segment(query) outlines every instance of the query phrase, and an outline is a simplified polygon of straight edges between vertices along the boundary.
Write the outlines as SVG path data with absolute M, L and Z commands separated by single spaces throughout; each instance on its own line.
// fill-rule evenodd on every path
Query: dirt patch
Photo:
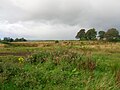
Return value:
M 2 52 L 4 53 L 0 52 L 0 56 L 7 56 L 11 55 L 16 56 L 27 56 L 32 54 L 29 52 L 21 52 L 17 53 L 7 52 Z

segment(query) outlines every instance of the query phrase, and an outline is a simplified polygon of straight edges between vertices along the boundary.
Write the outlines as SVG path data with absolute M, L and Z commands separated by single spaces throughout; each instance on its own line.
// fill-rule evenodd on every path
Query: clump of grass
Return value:
M 116 83 L 119 88 L 120 86 L 120 70 L 116 72 Z
M 78 68 L 80 69 L 81 68 L 85 70 L 86 70 L 86 69 L 91 71 L 95 70 L 95 69 L 97 65 L 95 64 L 97 63 L 91 60 L 87 60 L 89 61 L 84 61 L 79 63 Z

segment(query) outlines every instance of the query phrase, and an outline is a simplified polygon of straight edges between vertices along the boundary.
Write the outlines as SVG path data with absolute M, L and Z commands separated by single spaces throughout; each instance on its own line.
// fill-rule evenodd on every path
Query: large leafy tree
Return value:
M 97 33 L 95 29 L 93 28 L 94 29 L 89 29 L 86 33 L 86 39 L 89 40 L 95 40 L 96 38 Z
M 75 38 L 82 40 L 86 39 L 85 38 L 85 29 L 81 29 L 77 34 Z
M 105 34 L 105 38 L 109 41 L 115 40 L 119 38 L 119 31 L 115 28 L 110 28 L 112 29 L 108 29 L 108 30 Z
M 101 41 L 103 39 L 105 35 L 105 31 L 100 31 L 98 32 L 100 39 Z
M 23 42 L 28 41 L 24 38 L 17 38 L 13 41 L 18 42 Z
M 3 41 L 9 42 L 13 42 L 15 40 L 9 37 L 4 37 Z

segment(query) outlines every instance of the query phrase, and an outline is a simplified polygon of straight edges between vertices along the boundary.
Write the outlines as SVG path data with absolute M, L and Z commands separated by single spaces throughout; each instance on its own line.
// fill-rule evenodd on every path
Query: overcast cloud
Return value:
M 108 28 L 115 27 L 120 31 L 119 25 L 120 23 L 120 10 L 119 12 L 120 6 L 120 0 L 0 0 L 0 38 L 2 37 L 9 36 L 14 38 L 17 37 L 24 37 L 28 39 L 38 39 L 42 40 L 51 39 L 75 39 L 74 37 L 81 27 L 82 28 L 88 29 L 93 27 L 95 28 L 99 31 L 100 30 L 107 30 Z

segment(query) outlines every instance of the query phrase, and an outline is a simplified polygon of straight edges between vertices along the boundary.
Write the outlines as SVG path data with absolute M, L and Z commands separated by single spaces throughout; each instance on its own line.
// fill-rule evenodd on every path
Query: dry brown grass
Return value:
M 55 41 L 41 41 L 39 42 L 13 42 L 11 43 L 15 45 L 15 46 L 30 47 L 44 48 L 45 47 L 53 47 L 50 49 L 53 49 L 57 47 L 69 47 L 69 50 L 74 51 L 76 51 L 82 53 L 88 53 L 88 51 L 95 52 L 99 52 L 103 53 L 104 52 L 113 53 L 115 52 L 120 53 L 120 43 L 103 42 L 99 41 L 59 41 L 59 43 L 55 43 Z M 0 44 L 0 48 L 6 47 L 5 46 L 4 44 Z
M 96 67 L 96 62 L 95 62 L 91 60 L 86 60 L 88 61 L 81 62 L 79 63 L 78 68 L 81 69 L 81 68 L 85 70 L 88 69 L 86 70 L 94 71 Z
M 119 88 L 120 86 L 120 71 L 117 71 L 116 76 L 116 83 Z
M 54 42 L 13 42 L 12 44 L 19 46 L 32 47 L 40 47 L 53 46 L 54 44 Z
M 2 48 L 6 46 L 4 44 L 0 44 L 0 48 Z

